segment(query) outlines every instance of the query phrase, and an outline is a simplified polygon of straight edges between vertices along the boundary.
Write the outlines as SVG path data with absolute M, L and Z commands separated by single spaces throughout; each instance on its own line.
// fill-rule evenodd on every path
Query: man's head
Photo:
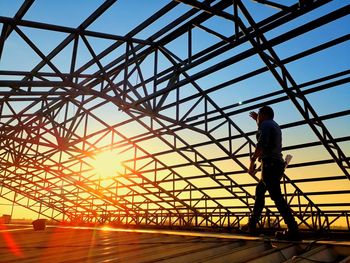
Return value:
M 258 120 L 257 118 L 258 123 L 261 123 L 266 120 L 272 120 L 274 117 L 274 112 L 272 108 L 268 106 L 264 106 L 260 108 L 258 112 Z

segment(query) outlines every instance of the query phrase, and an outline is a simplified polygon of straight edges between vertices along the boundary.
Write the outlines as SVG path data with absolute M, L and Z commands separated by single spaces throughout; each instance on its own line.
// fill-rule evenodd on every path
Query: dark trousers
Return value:
M 287 225 L 289 230 L 297 230 L 298 228 L 297 224 L 288 205 L 281 192 L 280 180 L 283 175 L 284 171 L 284 165 L 283 161 L 271 159 L 266 159 L 262 161 L 262 170 L 261 174 L 262 176 L 256 188 L 255 202 L 254 206 L 253 213 L 250 220 L 250 226 L 255 227 L 260 217 L 265 204 L 265 195 L 266 191 L 268 191 L 278 210 Z

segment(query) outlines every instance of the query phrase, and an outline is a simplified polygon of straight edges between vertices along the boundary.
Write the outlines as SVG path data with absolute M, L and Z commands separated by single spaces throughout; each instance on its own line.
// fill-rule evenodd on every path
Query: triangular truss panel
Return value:
M 235 228 L 246 222 L 251 212 L 258 176 L 248 174 L 249 157 L 254 149 L 256 125 L 249 118 L 249 112 L 267 104 L 273 107 L 284 136 L 283 152 L 294 156 L 281 182 L 283 192 L 301 228 L 316 230 L 349 229 L 350 185 L 350 111 L 349 107 L 350 55 L 350 3 L 346 1 L 310 0 L 296 1 L 235 0 L 123 1 L 111 0 L 80 4 L 75 1 L 60 1 L 51 8 L 41 1 L 25 0 L 22 5 L 8 1 L 0 4 L 0 198 L 4 214 L 19 211 L 60 222 L 77 223 L 106 223 L 122 225 L 142 225 L 172 227 L 216 227 Z M 260 224 L 269 227 L 279 227 L 283 221 L 273 203 L 268 197 Z M 104 156 L 104 173 L 96 169 L 99 156 Z M 45 15 L 39 10 L 49 10 Z M 63 9 L 71 10 L 63 15 Z

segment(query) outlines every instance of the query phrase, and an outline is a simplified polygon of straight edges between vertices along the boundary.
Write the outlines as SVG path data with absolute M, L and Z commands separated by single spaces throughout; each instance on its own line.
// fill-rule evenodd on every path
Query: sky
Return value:
M 120 0 L 87 29 L 123 36 L 163 6 L 170 2 L 166 0 Z M 350 40 L 339 45 L 285 65 L 298 85 L 324 76 L 350 69 Z M 36 0 L 23 19 L 75 28 L 104 1 L 80 0 L 72 1 L 66 0 L 56 1 Z M 209 94 L 211 99 L 221 106 L 228 106 L 236 103 L 243 102 L 251 98 L 282 89 L 270 73 L 264 73 Z M 302 51 L 344 35 L 349 34 L 350 15 L 273 47 L 282 60 Z M 17 34 L 13 33 L 6 42 L 0 65 L 0 70 L 30 70 L 41 60 L 21 39 Z M 315 110 L 321 116 L 349 109 L 350 94 L 349 85 L 345 84 L 337 87 L 308 95 L 308 99 Z M 223 82 L 264 66 L 260 57 L 255 55 L 199 79 L 197 82 L 204 91 Z M 306 22 L 349 4 L 348 0 L 336 0 L 316 10 L 271 31 L 265 35 L 270 40 Z M 46 55 L 67 36 L 63 33 L 55 33 L 27 28 L 21 28 L 41 50 Z M 297 168 L 288 170 L 288 175 L 294 179 L 319 176 L 341 175 L 339 169 L 333 164 L 314 167 Z M 307 142 L 318 141 L 309 127 L 302 126 L 283 130 L 284 146 Z M 145 39 L 177 17 L 191 8 L 182 4 L 134 37 L 141 39 Z M 281 125 L 301 119 L 301 115 L 289 100 L 273 105 L 276 115 L 276 121 Z M 314 147 L 307 150 L 292 150 L 294 163 L 324 159 L 329 159 L 329 155 L 323 147 Z M 191 76 L 222 61 L 251 48 L 251 44 L 244 44 L 217 56 L 207 62 L 188 71 Z M 329 130 L 335 138 L 349 136 L 350 124 L 349 115 L 324 122 Z M 193 32 L 193 54 L 219 41 L 219 39 L 197 28 Z M 246 0 L 244 2 L 257 23 L 277 11 L 274 9 Z M 234 32 L 232 23 L 216 17 L 208 20 L 204 25 L 228 37 Z M 95 113 L 107 122 L 116 123 L 116 113 L 120 121 L 128 117 L 116 112 L 116 107 L 108 105 L 104 108 L 96 109 Z M 182 36 L 165 47 L 184 60 L 188 53 L 186 46 L 188 37 Z M 23 1 L 0 0 L 0 16 L 13 17 Z M 66 50 L 52 60 L 57 67 L 64 72 L 69 72 L 70 62 L 69 57 L 73 45 L 69 45 Z M 246 133 L 257 129 L 245 112 L 230 116 Z M 88 38 L 96 53 L 100 52 L 110 45 L 113 41 Z M 317 189 L 349 189 L 350 183 L 334 181 L 327 184 L 320 184 Z M 77 67 L 92 59 L 87 49 L 83 47 L 78 50 Z M 151 77 L 153 73 L 152 61 L 151 57 L 141 65 L 145 76 Z M 208 158 L 225 154 L 214 147 L 208 147 L 201 150 Z M 151 142 L 143 143 L 150 152 L 160 152 L 160 146 Z M 193 87 L 186 86 L 181 91 L 182 96 L 188 96 L 197 92 Z M 179 156 L 161 156 L 165 162 L 182 162 Z M 123 131 L 128 136 L 136 135 L 136 130 L 127 125 Z M 350 142 L 339 144 L 348 157 L 350 153 Z M 159 70 L 166 68 L 171 64 L 164 58 L 160 58 Z M 232 162 L 220 163 L 221 168 L 228 171 L 234 168 Z M 200 137 L 196 138 L 185 132 L 182 136 L 192 144 Z M 25 217 L 29 213 L 19 208 L 16 211 L 18 217 Z M 315 188 L 312 184 L 303 184 L 303 190 L 309 191 Z M 209 181 L 196 182 L 201 186 L 210 185 Z M 119 49 L 112 56 L 119 55 L 126 49 Z M 85 72 L 92 73 L 98 67 L 94 66 Z M 104 65 L 111 61 L 112 57 L 103 60 Z M 234 178 L 238 181 L 246 182 L 246 178 Z M 285 4 L 291 4 L 296 1 L 285 1 Z M 98 124 L 91 129 L 99 130 Z M 225 136 L 225 132 L 220 130 L 221 136 Z M 18 104 L 18 110 L 24 106 Z M 47 66 L 43 70 L 51 70 Z M 323 200 L 324 196 L 317 199 Z

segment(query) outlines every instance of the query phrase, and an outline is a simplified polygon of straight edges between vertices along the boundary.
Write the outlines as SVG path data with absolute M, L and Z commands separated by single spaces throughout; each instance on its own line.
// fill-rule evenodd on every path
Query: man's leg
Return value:
M 287 202 L 284 198 L 281 192 L 280 179 L 283 174 L 283 167 L 277 163 L 273 163 L 266 165 L 265 174 L 265 181 L 266 187 L 269 192 L 271 198 L 274 202 L 277 208 L 284 220 L 288 227 L 289 233 L 292 235 L 298 236 L 298 226 L 296 222 L 289 206 Z
M 298 226 L 290 209 L 287 202 L 286 201 L 283 197 L 280 190 L 279 189 L 279 192 L 275 192 L 276 187 L 275 187 L 269 191 L 270 194 L 278 210 L 283 218 L 285 223 L 287 224 L 288 230 L 281 232 L 276 232 L 276 236 L 278 239 L 282 239 L 293 240 L 297 241 L 301 239 L 299 233 Z M 280 185 L 278 183 L 278 188 L 280 189 Z
M 257 185 L 255 193 L 255 203 L 254 205 L 253 212 L 249 221 L 249 227 L 253 230 L 255 230 L 265 204 L 265 198 L 266 188 L 265 184 L 261 179 Z
M 268 188 L 271 198 L 274 202 L 279 212 L 283 218 L 288 227 L 289 231 L 296 231 L 298 230 L 298 226 L 290 209 L 287 202 L 286 201 L 283 197 L 280 189 L 280 185 L 279 182 L 272 188 L 268 187 Z

